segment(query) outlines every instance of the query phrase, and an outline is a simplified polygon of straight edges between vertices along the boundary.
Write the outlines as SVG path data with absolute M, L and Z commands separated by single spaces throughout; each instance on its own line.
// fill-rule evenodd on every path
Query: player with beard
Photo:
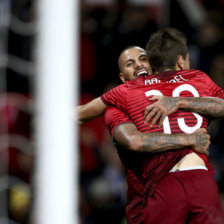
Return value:
M 122 144 L 117 144 L 118 152 L 123 163 L 127 175 L 128 191 L 128 197 L 127 208 L 126 210 L 128 223 L 142 223 L 143 193 L 143 187 L 141 177 L 141 171 L 142 159 L 146 156 L 137 152 L 161 152 L 161 151 L 174 149 L 189 145 L 195 146 L 195 140 L 193 140 L 192 135 L 185 136 L 183 135 L 170 135 L 159 133 L 152 133 L 144 134 L 139 132 L 136 127 L 124 112 L 118 110 L 118 109 L 109 107 L 106 112 L 105 117 L 106 123 L 115 141 Z M 145 50 L 139 47 L 133 46 L 124 50 L 119 58 L 119 67 L 121 71 L 120 76 L 123 82 L 134 78 L 140 75 L 148 75 L 150 69 Z M 206 146 L 208 139 L 204 138 L 204 142 L 202 142 L 196 150 L 201 150 L 201 152 L 207 153 Z M 203 135 L 200 129 L 197 134 L 197 142 Z M 124 139 L 121 138 L 124 132 L 127 134 Z M 81 115 L 86 113 L 82 111 Z M 159 137 L 160 141 L 158 143 L 157 141 Z M 135 151 L 131 153 L 130 149 Z M 126 150 L 127 146 L 130 150 Z M 98 111 L 96 107 L 95 112 Z M 92 113 L 95 110 L 91 110 Z
M 142 210 L 143 212 L 144 191 L 141 173 L 141 169 L 145 156 L 144 153 L 160 152 L 172 149 L 180 148 L 187 145 L 192 145 L 197 150 L 201 152 L 207 153 L 208 141 L 209 139 L 205 132 L 200 130 L 192 135 L 194 136 L 186 135 L 167 135 L 159 133 L 152 133 L 144 134 L 139 132 L 136 127 L 125 113 L 114 107 L 108 107 L 105 112 L 105 122 L 112 136 L 114 132 L 118 136 L 121 128 L 123 130 L 125 128 L 131 132 L 130 138 L 140 138 L 142 146 L 138 145 L 139 141 L 134 140 L 129 142 L 132 144 L 128 146 L 128 151 L 126 145 L 121 145 L 123 141 L 118 142 L 114 137 L 114 143 L 117 149 L 117 151 L 124 167 L 125 172 L 127 176 L 127 184 L 128 188 L 127 195 L 126 216 L 128 224 L 138 224 L 143 223 L 143 217 Z M 136 78 L 140 75 L 149 75 L 151 69 L 144 49 L 136 46 L 130 46 L 122 51 L 119 58 L 118 63 L 120 71 L 120 79 L 124 82 Z M 160 136 L 160 140 L 159 144 L 153 141 L 148 140 Z M 199 140 L 204 139 L 204 142 Z
M 208 117 L 203 117 L 198 114 L 179 110 L 164 119 L 163 126 L 150 126 L 144 122 L 144 110 L 148 103 L 148 98 L 155 95 L 160 95 L 171 96 L 174 98 L 162 98 L 162 101 L 171 102 L 171 108 L 170 113 L 179 107 L 185 110 L 187 103 L 189 107 L 189 97 L 196 97 L 190 105 L 197 105 L 198 113 L 204 113 L 209 116 L 217 112 L 217 117 L 223 117 L 223 110 L 209 110 L 213 99 L 208 99 L 208 105 L 200 104 L 200 97 L 215 97 L 224 98 L 224 91 L 220 88 L 203 72 L 196 70 L 189 70 L 189 55 L 187 50 L 186 39 L 182 33 L 174 29 L 169 28 L 160 31 L 152 35 L 147 45 L 147 52 L 152 69 L 155 77 L 147 77 L 141 76 L 137 79 L 128 82 L 115 88 L 101 96 L 101 100 L 107 105 L 112 105 L 121 109 L 126 112 L 137 127 L 139 131 L 146 132 L 163 132 L 168 134 L 175 133 L 185 133 L 190 134 L 201 127 L 207 128 L 208 122 Z M 160 153 L 148 156 L 144 159 L 142 171 L 142 176 L 144 184 L 144 196 L 145 200 L 144 209 L 144 223 L 194 223 L 224 223 L 223 212 L 217 186 L 212 175 L 212 171 L 209 165 L 207 157 L 203 154 L 193 152 L 190 146 L 180 150 Z M 157 118 L 164 116 L 154 107 L 151 111 L 151 116 L 157 113 Z M 126 132 L 123 135 L 117 136 L 115 131 L 114 138 L 126 138 Z M 180 95 L 182 99 L 182 103 L 177 103 Z M 155 139 L 153 140 L 160 142 L 160 138 Z M 158 99 L 154 97 L 153 100 Z

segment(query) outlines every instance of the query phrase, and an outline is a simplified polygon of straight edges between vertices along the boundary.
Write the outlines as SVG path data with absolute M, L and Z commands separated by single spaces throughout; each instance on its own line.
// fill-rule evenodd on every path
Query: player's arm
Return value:
M 94 99 L 88 103 L 86 104 L 75 107 L 75 118 L 77 112 L 78 122 L 80 124 L 82 124 L 89 120 L 96 118 L 102 115 L 104 112 L 107 106 L 102 100 L 99 96 L 98 98 Z
M 126 101 L 126 85 L 122 84 L 108 91 L 99 97 L 95 99 L 84 105 L 78 106 L 75 109 L 75 118 L 78 117 L 78 123 L 81 124 L 85 123 L 86 121 L 91 120 L 100 116 L 104 113 L 105 110 L 108 105 L 113 105 L 119 108 L 123 109 Z M 77 117 L 76 115 L 77 112 Z
M 151 119 L 152 119 L 151 124 L 152 127 L 158 120 L 159 122 L 159 126 L 162 126 L 162 124 L 166 116 L 174 112 L 179 109 L 183 109 L 184 110 L 203 114 L 210 117 L 214 119 L 223 118 L 224 118 L 224 100 L 219 98 L 213 97 L 174 97 L 158 96 L 154 96 L 148 100 L 152 101 L 156 101 L 145 108 L 145 123 L 146 123 Z
M 208 116 L 214 118 L 224 118 L 224 100 L 219 98 L 213 97 L 193 97 L 189 99 L 188 97 L 184 97 L 184 98 L 180 100 L 179 104 L 179 108 L 188 111 L 200 113 Z
M 174 134 L 152 133 L 145 133 L 139 132 L 134 124 L 124 123 L 115 128 L 113 135 L 114 140 L 119 144 L 128 149 L 133 151 L 140 152 L 160 153 L 161 152 L 179 149 L 187 146 L 191 146 L 196 152 L 203 153 L 208 155 L 208 150 L 210 142 L 210 137 L 207 133 L 205 129 L 200 129 L 192 134 Z

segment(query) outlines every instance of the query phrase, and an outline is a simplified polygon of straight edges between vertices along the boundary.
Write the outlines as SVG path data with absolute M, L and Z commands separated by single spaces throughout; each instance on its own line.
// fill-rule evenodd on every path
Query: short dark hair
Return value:
M 121 71 L 121 67 L 119 62 L 120 60 L 121 55 L 127 50 L 131 48 L 139 47 L 135 45 L 130 45 L 126 47 L 125 47 L 119 55 L 118 60 L 118 66 L 120 71 Z
M 182 55 L 184 59 L 185 59 L 188 52 L 187 47 L 187 39 L 184 33 L 174 28 L 165 28 L 151 35 L 151 36 L 146 46 L 147 55 L 153 72 L 160 72 L 165 70 L 166 69 L 170 69 L 174 70 L 175 68 L 177 57 L 180 55 Z
M 145 52 L 145 49 L 139 46 L 135 45 L 130 45 L 126 47 L 125 47 L 120 54 L 118 60 L 118 65 L 120 72 L 122 69 L 120 65 L 120 58 L 123 53 L 127 50 L 131 49 L 132 48 L 140 48 L 144 50 Z

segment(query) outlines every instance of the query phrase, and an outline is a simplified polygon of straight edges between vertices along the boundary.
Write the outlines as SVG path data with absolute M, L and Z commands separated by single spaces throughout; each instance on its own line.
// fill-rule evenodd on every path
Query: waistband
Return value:
M 177 169 L 172 169 L 169 171 L 170 173 L 173 172 L 184 171 L 191 170 L 195 170 L 199 169 L 208 170 L 205 166 L 194 166 L 192 167 L 183 168 Z

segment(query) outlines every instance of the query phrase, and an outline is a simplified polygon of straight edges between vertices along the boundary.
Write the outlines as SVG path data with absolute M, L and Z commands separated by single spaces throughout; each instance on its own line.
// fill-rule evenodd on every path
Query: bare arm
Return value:
M 208 155 L 208 149 L 210 142 L 210 137 L 207 133 L 205 129 L 200 129 L 192 134 L 174 134 L 152 133 L 145 133 L 139 132 L 134 124 L 125 123 L 119 126 L 115 129 L 114 134 L 114 138 L 119 144 L 128 149 L 133 151 L 140 152 L 145 152 L 156 153 L 173 150 L 182 148 L 187 146 L 191 146 L 196 152 L 204 153 L 204 154 Z
M 179 108 L 183 109 L 187 111 L 190 111 L 200 113 L 209 116 L 213 118 L 224 118 L 224 100 L 219 98 L 213 97 L 193 97 L 189 99 L 188 97 L 184 97 L 179 103 Z
M 107 106 L 101 99 L 100 97 L 99 97 L 95 99 L 86 104 L 75 107 L 75 115 L 77 112 L 77 115 L 78 119 L 77 119 L 79 124 L 82 124 L 89 120 L 91 120 L 100 116 L 103 114 Z M 75 116 L 76 118 L 76 115 Z
M 162 126 L 162 124 L 166 116 L 174 112 L 179 109 L 184 109 L 184 110 L 203 114 L 210 117 L 214 119 L 223 118 L 224 118 L 224 100 L 219 98 L 211 97 L 171 97 L 159 96 L 155 96 L 151 98 L 150 97 L 150 101 L 155 100 L 157 101 L 153 103 L 146 107 L 145 112 L 145 123 L 146 123 L 152 118 L 151 126 L 153 126 L 158 120 L 159 122 L 159 126 Z

